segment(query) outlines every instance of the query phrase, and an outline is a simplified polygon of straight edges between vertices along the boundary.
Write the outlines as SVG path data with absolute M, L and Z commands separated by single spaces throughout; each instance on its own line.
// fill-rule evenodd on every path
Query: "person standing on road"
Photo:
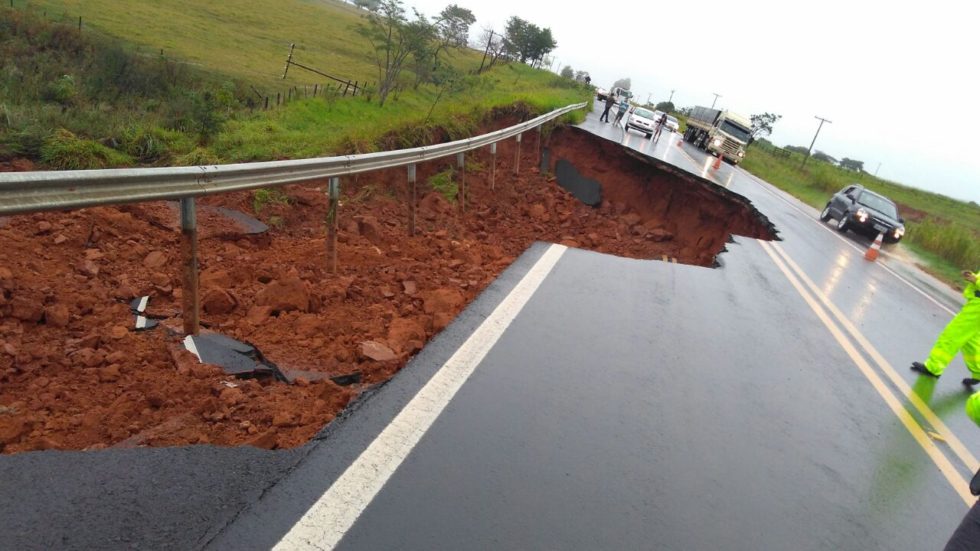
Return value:
M 653 141 L 657 142 L 667 121 L 667 117 L 666 113 L 662 113 L 660 117 L 657 122 L 655 132 L 653 137 Z
M 616 100 L 615 96 L 609 91 L 605 100 L 605 107 L 603 112 L 600 118 L 600 122 L 609 122 L 609 113 Z
M 911 366 L 912 370 L 925 375 L 939 378 L 957 353 L 961 352 L 965 363 L 971 375 L 962 381 L 964 385 L 971 388 L 980 383 L 980 289 L 977 284 L 978 273 L 964 271 L 962 274 L 967 283 L 963 295 L 966 299 L 966 303 L 940 334 L 925 363 L 913 362 Z
M 629 104 L 626 98 L 624 96 L 620 102 L 618 106 L 618 111 L 613 124 L 619 124 L 629 108 Z

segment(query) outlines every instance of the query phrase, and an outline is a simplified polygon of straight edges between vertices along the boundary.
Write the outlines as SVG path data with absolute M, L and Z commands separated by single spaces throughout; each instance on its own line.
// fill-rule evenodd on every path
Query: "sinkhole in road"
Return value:
M 566 127 L 554 132 L 549 141 L 546 158 L 556 174 L 558 184 L 587 204 L 615 215 L 620 222 L 616 239 L 649 240 L 664 243 L 681 262 L 707 266 L 717 264 L 717 255 L 725 250 L 725 244 L 733 234 L 764 240 L 776 239 L 777 232 L 773 224 L 746 199 L 708 180 L 578 128 Z
M 0 450 L 5 454 L 50 449 L 91 449 L 199 444 L 288 448 L 305 444 L 361 392 L 389 379 L 535 241 L 555 242 L 619 256 L 713 266 L 731 234 L 773 240 L 776 230 L 747 200 L 716 185 L 573 127 L 558 127 L 543 133 L 541 146 L 550 152 L 547 170 L 541 170 L 536 131 L 525 134 L 515 175 L 516 140 L 501 141 L 494 158 L 486 148 L 466 154 L 464 175 L 450 158 L 418 164 L 417 235 L 409 236 L 409 192 L 404 168 L 342 178 L 338 226 L 338 270 L 332 274 L 326 260 L 326 181 L 286 186 L 270 200 L 269 192 L 244 191 L 202 198 L 199 221 L 203 326 L 256 347 L 281 369 L 310 374 L 292 385 L 270 379 L 233 382 L 220 368 L 203 365 L 180 347 L 181 272 L 175 209 L 163 202 L 13 216 L 0 229 L 0 417 Z M 130 300 L 149 295 L 150 314 L 167 320 L 154 330 L 133 331 Z M 569 176 L 601 185 L 601 199 L 588 206 L 563 188 Z M 248 213 L 270 227 L 255 236 L 223 209 Z M 482 132 L 513 125 L 527 114 L 512 113 L 483 128 Z M 355 384 L 341 387 L 330 379 L 360 374 Z M 455 193 L 465 181 L 466 203 Z

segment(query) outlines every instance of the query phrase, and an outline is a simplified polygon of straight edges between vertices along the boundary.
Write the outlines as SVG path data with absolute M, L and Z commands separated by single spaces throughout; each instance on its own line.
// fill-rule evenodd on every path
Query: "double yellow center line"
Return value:
M 898 373 L 785 252 L 776 242 L 758 241 L 764 250 L 815 314 L 831 333 L 834 338 L 868 380 L 916 441 L 939 468 L 953 488 L 961 497 L 967 505 L 972 505 L 976 499 L 970 494 L 968 482 L 911 414 L 899 398 L 859 351 L 858 346 L 865 351 L 878 368 L 948 445 L 953 453 L 970 472 L 975 472 L 980 466 L 976 458 L 920 397 L 914 393 L 910 387 Z

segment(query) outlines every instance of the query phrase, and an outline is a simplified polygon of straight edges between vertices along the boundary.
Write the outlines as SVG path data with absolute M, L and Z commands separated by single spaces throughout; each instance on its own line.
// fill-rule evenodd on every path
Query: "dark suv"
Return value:
M 905 233 L 904 220 L 899 214 L 896 205 L 886 197 L 870 191 L 854 183 L 834 195 L 820 214 L 820 220 L 825 221 L 831 218 L 837 219 L 837 230 L 843 233 L 850 229 L 874 239 L 882 232 L 884 241 L 890 243 L 897 243 Z

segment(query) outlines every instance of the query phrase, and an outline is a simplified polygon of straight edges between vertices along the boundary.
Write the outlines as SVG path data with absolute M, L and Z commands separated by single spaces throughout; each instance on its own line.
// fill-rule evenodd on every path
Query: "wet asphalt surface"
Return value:
M 340 543 L 341 549 L 597 549 L 941 549 L 968 507 L 860 371 L 759 242 L 736 236 L 718 269 L 625 259 L 570 249 Z M 86 453 L 48 452 L 0 457 L 0 547 L 7 549 L 159 548 L 270 549 L 501 301 L 547 248 L 543 243 L 531 248 L 388 384 L 360 402 L 303 449 L 279 452 L 203 447 Z M 667 133 L 655 144 L 631 131 L 624 143 L 747 196 L 781 231 L 778 245 L 975 455 L 980 454 L 980 431 L 965 418 L 959 379 L 967 374 L 959 358 L 931 389 L 912 376 L 907 363 L 924 357 L 957 300 L 943 295 L 936 304 L 885 269 L 901 270 L 895 263 L 862 260 L 866 239 L 839 236 L 811 210 L 728 164 L 713 172 L 705 155 Z M 582 127 L 621 142 L 623 129 L 597 123 L 596 111 Z M 939 448 L 963 478 L 973 474 L 942 442 Z

